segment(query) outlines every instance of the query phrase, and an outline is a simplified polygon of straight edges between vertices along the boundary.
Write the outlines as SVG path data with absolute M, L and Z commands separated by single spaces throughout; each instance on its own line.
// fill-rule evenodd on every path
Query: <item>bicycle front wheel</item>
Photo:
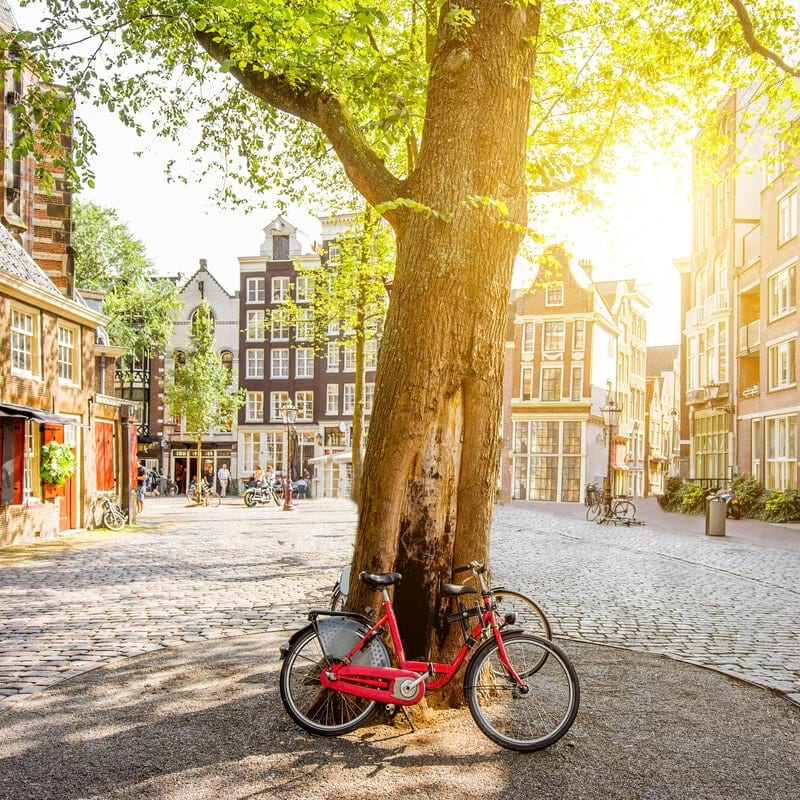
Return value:
M 117 531 L 122 529 L 125 525 L 125 517 L 120 512 L 119 514 L 110 510 L 104 513 L 103 520 L 105 526 L 110 529 Z
M 216 491 L 211 491 L 207 497 L 207 506 L 218 507 L 222 501 L 220 497 Z
M 613 510 L 614 516 L 624 519 L 633 519 L 636 514 L 636 508 L 634 504 L 627 500 L 618 500 L 614 505 Z
M 337 692 L 323 687 L 319 679 L 320 674 L 327 662 L 319 639 L 315 630 L 311 627 L 296 640 L 285 657 L 280 676 L 280 692 L 282 701 L 289 716 L 301 727 L 313 734 L 324 736 L 335 736 L 351 732 L 367 722 L 377 710 L 377 702 Z M 370 646 L 383 646 L 381 640 L 374 640 Z M 386 655 L 386 664 L 390 663 Z
M 586 517 L 587 521 L 595 521 L 600 515 L 603 507 L 601 502 L 596 502 L 589 506 L 586 512 Z
M 548 639 L 552 639 L 552 633 L 550 624 L 543 610 L 530 598 L 521 593 L 500 588 L 491 589 L 497 606 L 496 617 L 501 624 L 505 614 L 511 612 L 516 614 L 516 624 L 524 628 L 526 632 Z
M 505 748 L 521 752 L 531 752 L 545 748 L 555 743 L 569 730 L 577 714 L 580 696 L 578 678 L 572 665 L 563 650 L 553 642 L 525 633 L 512 633 L 502 638 L 510 663 L 523 680 L 524 687 L 520 688 L 502 663 L 497 641 L 493 639 L 486 642 L 475 652 L 467 669 L 464 686 L 469 709 L 478 727 L 490 739 Z

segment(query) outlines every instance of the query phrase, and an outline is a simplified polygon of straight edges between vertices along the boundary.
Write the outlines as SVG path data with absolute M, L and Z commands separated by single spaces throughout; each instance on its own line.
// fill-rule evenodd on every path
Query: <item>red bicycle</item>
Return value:
M 494 597 L 484 577 L 485 566 L 476 561 L 453 572 L 471 571 L 479 581 L 481 600 L 471 609 L 461 600 L 465 595 L 479 593 L 474 585 L 442 584 L 441 593 L 456 599 L 459 609 L 446 620 L 460 623 L 465 641 L 451 664 L 406 660 L 388 588 L 401 580 L 400 573 L 360 574 L 362 582 L 383 594 L 383 614 L 375 624 L 363 614 L 318 610 L 309 612 L 310 624 L 296 633 L 280 650 L 283 661 L 280 678 L 281 698 L 290 717 L 305 730 L 317 735 L 333 736 L 351 732 L 367 722 L 382 704 L 389 710 L 419 703 L 427 692 L 445 687 L 456 674 L 472 649 L 486 633 L 488 637 L 471 656 L 463 682 L 468 708 L 480 730 L 493 741 L 515 751 L 530 752 L 550 746 L 567 733 L 577 714 L 580 694 L 577 675 L 565 652 L 555 643 L 515 628 L 516 615 L 511 612 L 498 624 Z M 394 668 L 381 635 L 387 627 L 399 665 Z M 471 629 L 469 619 L 478 617 Z

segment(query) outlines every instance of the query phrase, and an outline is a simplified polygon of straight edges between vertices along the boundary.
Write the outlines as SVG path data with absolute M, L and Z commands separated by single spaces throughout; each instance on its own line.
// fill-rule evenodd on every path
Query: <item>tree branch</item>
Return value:
M 329 139 L 353 185 L 372 206 L 396 199 L 401 195 L 401 181 L 388 170 L 383 162 L 370 146 L 347 108 L 334 94 L 314 86 L 291 83 L 280 74 L 265 74 L 248 65 L 242 68 L 235 64 L 228 70 L 249 93 L 277 109 L 316 125 Z M 218 63 L 223 64 L 232 58 L 231 50 L 224 43 L 215 41 L 215 33 L 206 31 L 195 31 L 194 36 L 203 49 Z M 390 223 L 397 224 L 399 213 L 390 210 L 383 214 Z
M 771 61 L 781 70 L 792 76 L 800 76 L 800 68 L 789 65 L 781 56 L 760 43 L 756 37 L 752 20 L 742 0 L 727 0 L 734 9 L 737 15 L 745 39 L 752 51 Z

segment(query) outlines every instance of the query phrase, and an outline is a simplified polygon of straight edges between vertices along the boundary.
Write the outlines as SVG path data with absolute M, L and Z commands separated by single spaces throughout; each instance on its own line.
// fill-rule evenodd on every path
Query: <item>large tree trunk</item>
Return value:
M 538 7 L 516 10 L 512 4 L 485 1 L 464 4 L 475 12 L 476 23 L 461 39 L 443 24 L 431 68 L 427 114 L 418 166 L 406 184 L 404 195 L 437 211 L 454 213 L 448 221 L 411 212 L 397 224 L 397 268 L 376 379 L 374 408 L 366 452 L 353 576 L 361 570 L 402 572 L 404 580 L 395 591 L 395 605 L 408 658 L 450 658 L 456 645 L 443 622 L 444 604 L 436 602 L 438 580 L 450 580 L 452 567 L 475 559 L 487 561 L 492 504 L 496 483 L 496 456 L 502 396 L 503 346 L 507 299 L 513 265 L 520 238 L 518 229 L 498 225 L 500 214 L 490 207 L 472 208 L 466 198 L 480 196 L 506 203 L 511 221 L 524 225 L 527 219 L 524 170 L 534 52 L 531 42 L 537 31 Z M 376 606 L 378 601 L 355 576 L 350 587 L 350 607 Z

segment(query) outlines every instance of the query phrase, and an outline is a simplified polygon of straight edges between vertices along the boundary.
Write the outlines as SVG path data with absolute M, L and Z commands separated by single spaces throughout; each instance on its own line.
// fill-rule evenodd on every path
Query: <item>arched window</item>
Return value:
M 228 384 L 232 383 L 233 379 L 233 352 L 224 349 L 220 354 L 220 359 L 223 366 L 227 371 L 228 375 Z
M 726 251 L 723 251 L 717 255 L 714 265 L 715 292 L 727 291 L 728 285 L 728 276 L 726 256 Z
M 176 365 L 184 365 L 186 362 L 186 355 L 183 351 L 179 350 L 175 350 L 173 353 L 173 360 Z
M 198 306 L 192 313 L 190 319 L 192 335 L 196 333 L 195 329 L 196 321 L 200 310 Z M 215 320 L 215 316 L 212 309 L 209 308 L 208 311 L 209 317 L 213 323 Z

